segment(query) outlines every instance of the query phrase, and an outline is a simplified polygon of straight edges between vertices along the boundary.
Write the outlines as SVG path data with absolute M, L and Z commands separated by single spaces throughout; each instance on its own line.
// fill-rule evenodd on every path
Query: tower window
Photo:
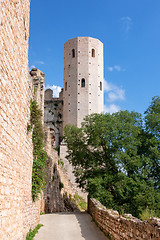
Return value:
M 67 89 L 67 82 L 65 82 L 65 92 Z
M 76 57 L 75 56 L 75 49 L 72 49 L 72 58 Z
M 82 78 L 81 83 L 81 87 L 85 87 L 85 80 L 86 79 Z
M 92 49 L 92 57 L 95 57 L 95 49 Z
M 102 82 L 100 82 L 100 89 L 102 92 Z

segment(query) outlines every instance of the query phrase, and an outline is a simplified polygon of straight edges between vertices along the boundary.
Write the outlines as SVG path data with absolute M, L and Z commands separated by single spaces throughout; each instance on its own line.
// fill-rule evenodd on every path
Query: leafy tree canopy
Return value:
M 160 132 L 158 133 L 158 125 L 160 130 L 160 99 L 158 98 L 154 98 L 149 108 L 147 109 L 145 118 L 143 121 L 141 114 L 134 112 L 122 111 L 112 114 L 94 114 L 90 115 L 85 118 L 81 128 L 71 125 L 67 125 L 65 128 L 65 138 L 68 148 L 68 160 L 73 164 L 77 183 L 84 189 L 89 192 L 90 196 L 97 199 L 108 208 L 113 208 L 123 212 L 123 211 L 131 213 L 135 216 L 139 216 L 145 208 L 153 209 L 159 216 L 160 212 L 160 194 L 159 189 L 160 177 L 160 148 L 159 142 Z

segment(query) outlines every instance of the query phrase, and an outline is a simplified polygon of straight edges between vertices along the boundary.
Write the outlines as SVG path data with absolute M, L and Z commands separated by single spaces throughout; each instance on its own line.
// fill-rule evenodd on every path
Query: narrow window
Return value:
M 92 57 L 95 57 L 95 49 L 92 49 Z
M 100 82 L 100 89 L 102 92 L 102 82 Z
M 81 87 L 85 87 L 85 80 L 86 79 L 82 78 L 81 83 Z
M 67 89 L 67 82 L 65 82 L 65 92 Z
M 75 56 L 75 49 L 72 49 L 72 58 L 76 57 Z

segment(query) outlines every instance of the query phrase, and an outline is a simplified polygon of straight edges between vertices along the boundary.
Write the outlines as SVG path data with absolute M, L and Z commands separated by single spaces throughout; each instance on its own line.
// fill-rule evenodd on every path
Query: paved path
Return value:
M 44 226 L 40 228 L 34 239 L 35 240 L 107 240 L 107 237 L 101 232 L 93 221 L 90 215 L 86 213 L 56 213 L 54 214 L 49 214 L 41 215 L 40 223 L 44 225 Z

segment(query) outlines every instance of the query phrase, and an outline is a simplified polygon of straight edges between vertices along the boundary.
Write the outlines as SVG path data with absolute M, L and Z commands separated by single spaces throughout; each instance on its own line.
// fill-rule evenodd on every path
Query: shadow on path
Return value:
M 108 239 L 101 230 L 100 230 L 92 219 L 92 218 L 88 213 L 84 212 L 84 213 L 75 214 L 76 217 L 79 224 L 81 230 L 81 234 L 84 239 L 87 240 L 104 240 Z
M 107 240 L 108 238 L 100 231 L 96 225 L 92 220 L 91 216 L 87 213 L 79 212 L 81 213 L 57 213 L 41 215 L 41 218 L 40 223 L 44 225 L 45 226 L 41 227 L 38 233 L 35 237 L 34 240 Z

